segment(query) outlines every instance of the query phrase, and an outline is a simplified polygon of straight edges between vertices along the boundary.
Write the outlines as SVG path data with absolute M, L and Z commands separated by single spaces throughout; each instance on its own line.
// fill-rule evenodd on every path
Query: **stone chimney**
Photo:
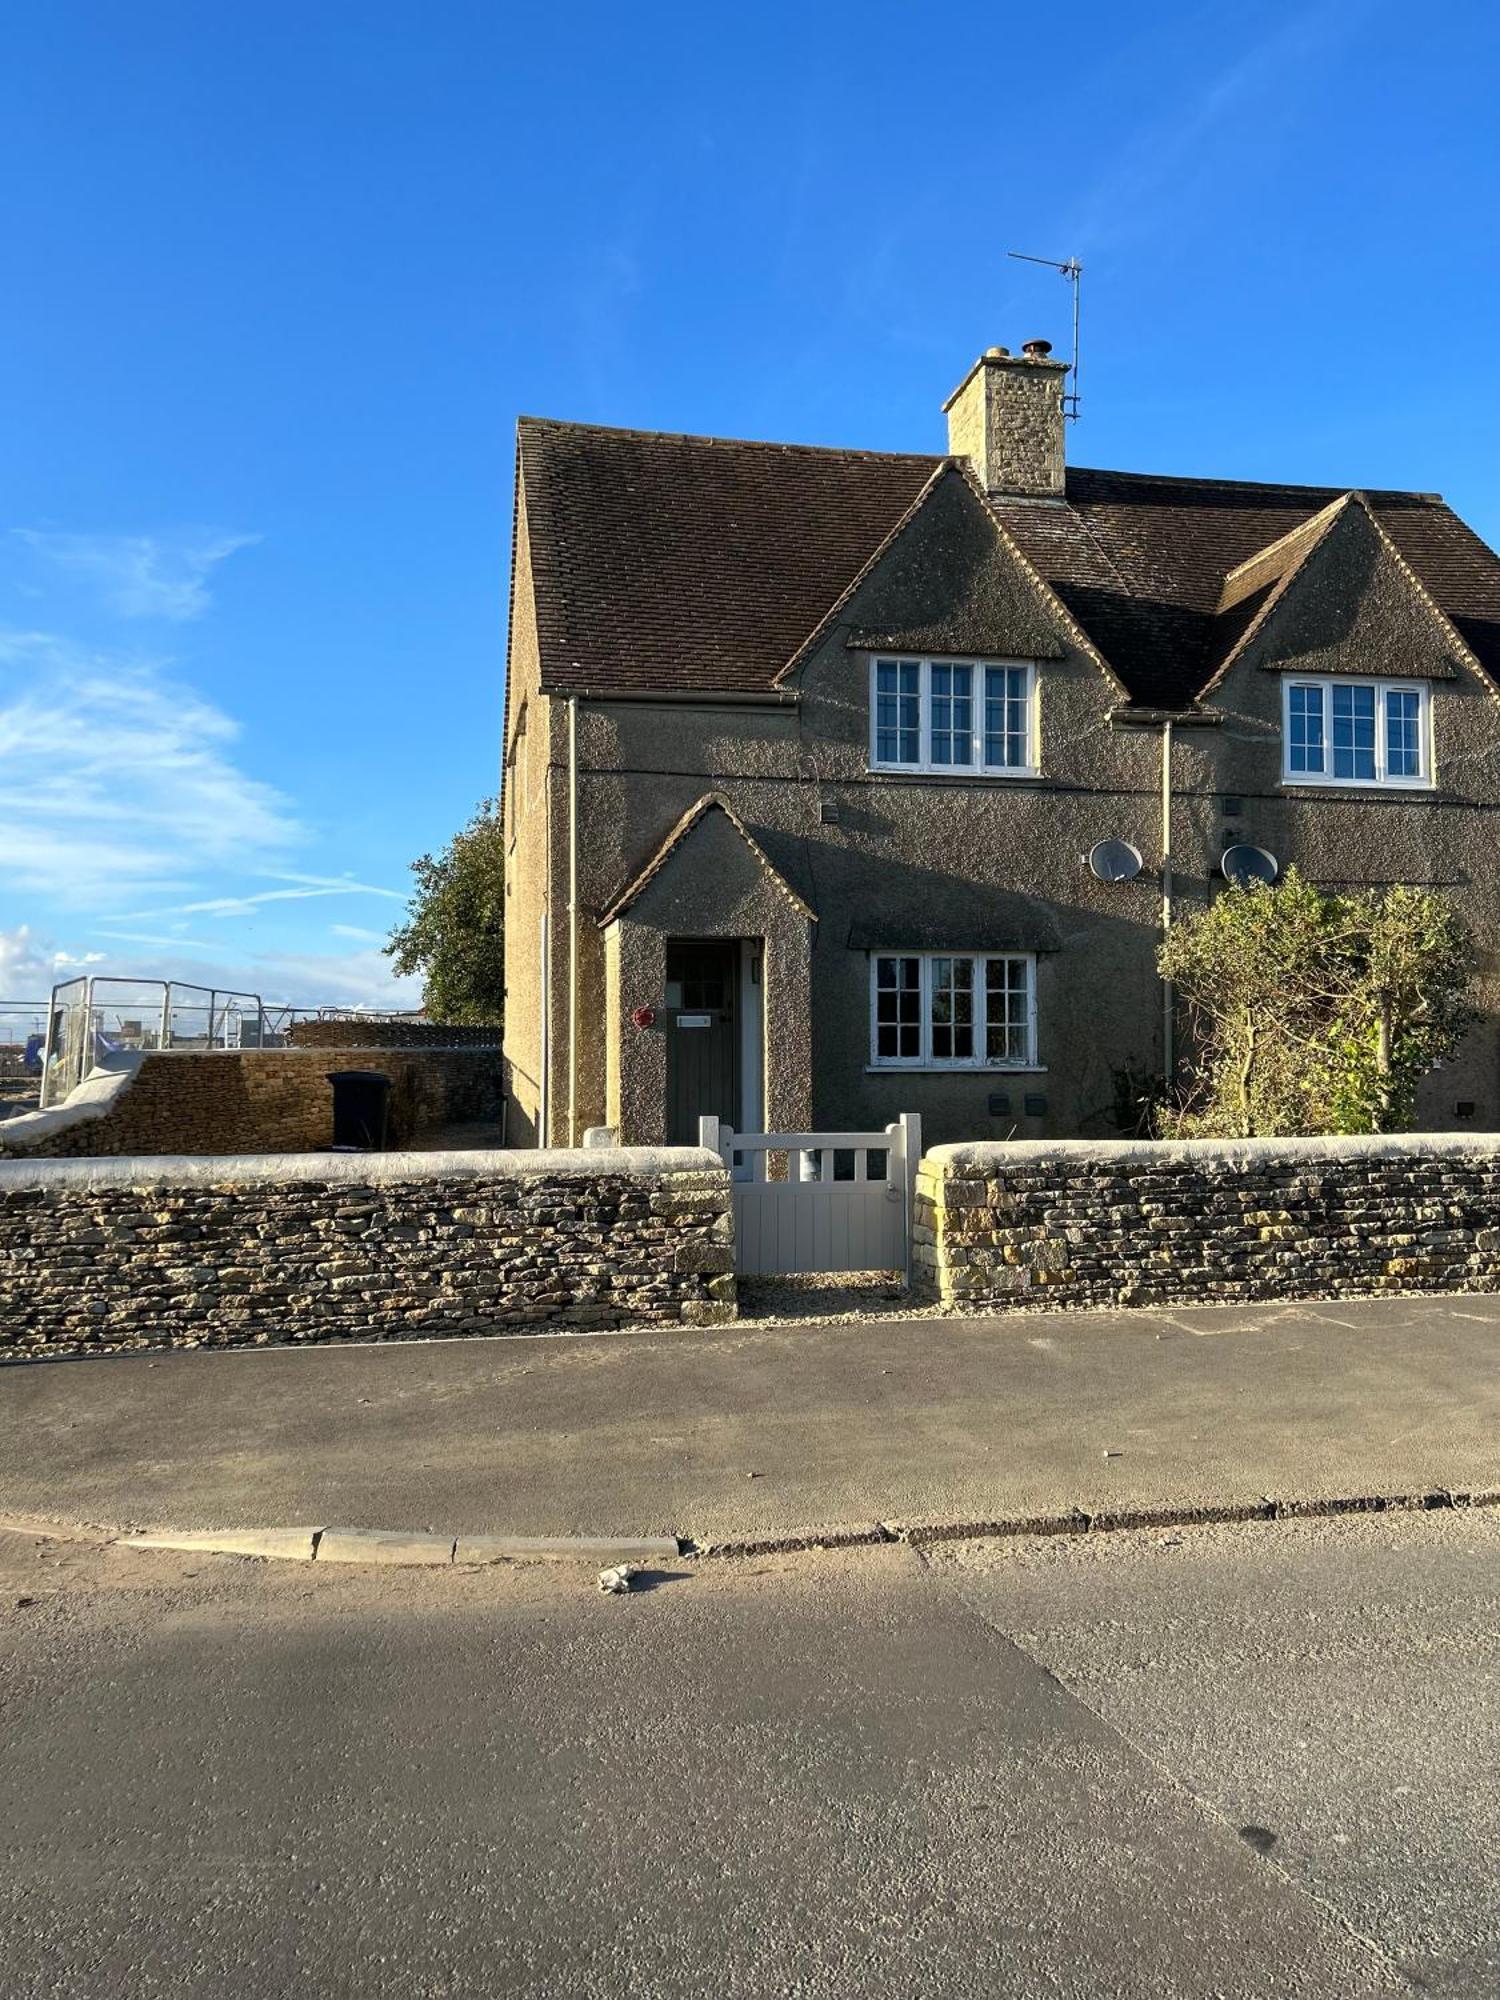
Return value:
M 949 454 L 969 459 L 980 482 L 992 493 L 1035 498 L 1063 498 L 1065 475 L 1063 387 L 1069 364 L 1052 359 L 1050 342 L 1031 339 L 1016 357 L 1003 347 L 991 347 L 979 359 L 943 406 L 948 420 Z

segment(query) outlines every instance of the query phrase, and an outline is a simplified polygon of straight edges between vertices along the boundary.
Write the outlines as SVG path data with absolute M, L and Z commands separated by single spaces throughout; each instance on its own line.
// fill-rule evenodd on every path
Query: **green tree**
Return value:
M 1371 1132 L 1403 1129 L 1412 1121 L 1419 1078 L 1454 1054 L 1471 1020 L 1472 941 L 1449 899 L 1439 893 L 1401 886 L 1349 895 L 1324 894 L 1292 868 L 1279 885 L 1227 889 L 1203 911 L 1180 922 L 1159 950 L 1159 971 L 1174 984 L 1186 1010 L 1192 1059 L 1186 1092 L 1162 1122 L 1180 1136 Z
M 1477 1013 L 1472 1000 L 1473 946 L 1471 936 L 1447 896 L 1398 884 L 1380 893 L 1344 899 L 1353 909 L 1358 948 L 1357 971 L 1335 1026 L 1334 1129 L 1341 1131 L 1388 1131 L 1408 1128 L 1414 1116 L 1418 1082 L 1431 1069 L 1452 1058 Z
M 425 1009 L 432 1019 L 448 1023 L 498 1024 L 502 1019 L 504 998 L 504 839 L 498 799 L 483 800 L 467 824 L 438 855 L 424 855 L 411 865 L 416 881 L 405 922 L 395 927 L 385 948 L 399 974 L 422 976 Z

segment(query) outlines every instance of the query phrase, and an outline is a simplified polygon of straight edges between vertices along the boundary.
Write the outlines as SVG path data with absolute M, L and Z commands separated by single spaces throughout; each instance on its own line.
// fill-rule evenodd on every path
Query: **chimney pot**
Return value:
M 1051 355 L 1052 349 L 1052 343 L 1046 339 L 1030 339 L 1023 343 L 1022 351 L 1025 356 L 1037 359 L 1044 359 Z

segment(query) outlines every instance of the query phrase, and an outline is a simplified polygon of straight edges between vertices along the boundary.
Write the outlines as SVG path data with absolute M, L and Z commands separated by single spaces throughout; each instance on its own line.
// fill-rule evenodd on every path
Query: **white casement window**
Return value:
M 1283 685 L 1283 774 L 1284 782 L 1347 786 L 1429 787 L 1432 782 L 1431 710 L 1429 683 L 1284 676 Z
M 1031 1068 L 1036 1066 L 1035 960 L 1026 954 L 893 953 L 871 955 L 871 1063 L 880 1068 Z
M 870 767 L 879 770 L 1006 776 L 1036 775 L 1035 663 L 1018 661 L 981 662 L 875 656 L 871 662 L 870 705 Z

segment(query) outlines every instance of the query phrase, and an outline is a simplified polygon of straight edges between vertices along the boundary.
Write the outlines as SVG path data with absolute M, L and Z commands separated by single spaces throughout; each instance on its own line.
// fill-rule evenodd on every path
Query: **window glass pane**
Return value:
M 949 665 L 934 663 L 930 669 L 932 722 L 931 739 L 931 761 L 936 766 L 969 766 L 973 760 L 973 727 L 972 668 L 966 665 Z
M 984 764 L 993 768 L 1025 768 L 1029 763 L 1029 722 L 1027 693 L 1028 669 L 991 667 L 984 669 Z
M 934 1062 L 964 1062 L 973 1060 L 975 1047 L 974 1005 L 974 962 L 972 958 L 934 957 L 931 962 L 931 1057 Z
M 1420 699 L 1416 690 L 1389 690 L 1386 695 L 1386 775 L 1395 778 L 1416 778 L 1421 776 Z
M 1030 1047 L 1030 991 L 1031 961 L 1020 958 L 992 958 L 986 962 L 986 1060 L 993 1062 L 1029 1062 L 1032 1058 Z
M 1288 709 L 1288 769 L 1293 772 L 1322 773 L 1325 769 L 1324 716 L 1323 688 L 1294 684 L 1289 688 Z
M 921 1058 L 920 960 L 914 956 L 902 957 L 879 957 L 876 962 L 876 1059 L 886 1061 L 912 1061 Z
M 1370 684 L 1334 685 L 1331 691 L 1332 747 L 1333 775 L 1337 777 L 1373 780 L 1375 776 L 1375 689 Z
M 876 756 L 879 763 L 920 763 L 920 669 L 918 663 L 902 661 L 878 661 L 876 665 Z

